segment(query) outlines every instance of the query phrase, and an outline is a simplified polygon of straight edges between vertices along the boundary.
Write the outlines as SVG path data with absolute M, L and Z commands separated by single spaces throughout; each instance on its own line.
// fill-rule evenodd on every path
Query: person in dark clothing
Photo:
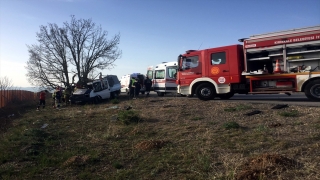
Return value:
M 58 86 L 55 91 L 54 93 L 55 93 L 56 106 L 55 106 L 58 110 L 60 108 L 61 98 L 62 100 L 62 95 L 61 88 Z
M 150 90 L 151 90 L 152 82 L 149 78 L 150 77 L 146 77 L 146 80 L 145 78 L 144 83 L 146 91 L 146 95 L 149 96 Z
M 134 96 L 135 90 L 135 86 L 134 85 L 136 81 L 135 78 L 131 78 L 129 85 L 129 94 L 132 99 Z
M 134 88 L 135 96 L 136 98 L 138 96 L 140 92 L 141 86 L 139 79 L 138 78 L 134 84 Z
M 46 92 L 44 90 L 40 92 L 39 105 L 37 107 L 38 112 L 40 109 L 41 104 L 44 110 L 45 106 L 45 101 L 46 97 Z

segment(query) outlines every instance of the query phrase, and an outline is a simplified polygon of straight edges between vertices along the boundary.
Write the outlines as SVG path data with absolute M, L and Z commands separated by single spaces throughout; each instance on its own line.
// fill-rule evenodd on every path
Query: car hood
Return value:
M 73 95 L 77 95 L 88 94 L 93 90 L 90 89 L 77 89 L 73 94 Z

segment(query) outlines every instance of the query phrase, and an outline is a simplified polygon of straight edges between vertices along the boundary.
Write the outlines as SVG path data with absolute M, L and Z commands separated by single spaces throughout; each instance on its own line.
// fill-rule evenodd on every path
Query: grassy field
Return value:
M 217 179 L 221 180 L 246 179 L 250 180 L 289 179 L 313 180 L 320 179 L 320 108 L 312 107 L 291 106 L 280 109 L 272 109 L 273 104 L 252 104 L 237 103 L 226 101 L 201 101 L 197 99 L 183 98 L 163 98 L 153 97 L 130 100 L 123 98 L 95 105 L 72 106 L 64 107 L 59 110 L 48 107 L 41 111 L 35 111 L 35 107 L 24 109 L 25 111 L 9 117 L 1 117 L 1 121 L 6 123 L 6 128 L 2 127 L 0 142 L 0 179 L 140 179 Z

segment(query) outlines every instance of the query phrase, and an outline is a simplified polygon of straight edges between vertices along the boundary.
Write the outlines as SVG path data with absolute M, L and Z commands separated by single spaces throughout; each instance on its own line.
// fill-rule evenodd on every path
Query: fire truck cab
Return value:
M 178 74 L 176 83 L 178 84 L 178 93 L 186 95 L 197 94 L 198 98 L 204 100 L 209 100 L 219 96 L 222 99 L 229 99 L 236 93 L 265 94 L 276 94 L 281 93 L 289 95 L 294 92 L 304 92 L 309 99 L 320 101 L 320 26 L 309 27 L 250 36 L 249 38 L 240 39 L 239 41 L 245 43 L 242 45 L 234 45 L 214 48 L 196 51 L 190 50 L 178 57 Z
M 241 45 L 230 45 L 232 46 L 227 46 L 202 50 L 197 51 L 195 50 L 190 50 L 185 53 L 187 54 L 180 55 L 178 58 L 178 76 L 177 74 L 178 93 L 185 95 L 191 95 L 196 94 L 199 98 L 203 100 L 207 100 L 212 99 L 218 96 L 223 99 L 227 99 L 233 96 L 234 92 L 235 93 L 230 84 L 235 84 L 239 85 L 242 84 L 243 88 L 236 91 L 239 93 L 246 93 L 245 78 L 241 74 L 244 65 L 243 60 L 243 49 Z

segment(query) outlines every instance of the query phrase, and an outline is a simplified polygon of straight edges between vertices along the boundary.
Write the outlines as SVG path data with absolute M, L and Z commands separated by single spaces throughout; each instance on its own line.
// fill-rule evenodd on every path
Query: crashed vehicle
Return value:
M 100 76 L 100 78 L 91 82 L 87 83 L 87 86 L 82 88 L 77 88 L 72 94 L 70 98 L 71 105 L 72 104 L 78 104 L 95 103 L 95 104 L 99 103 L 103 100 L 109 99 L 111 98 L 115 98 L 119 96 L 121 87 L 120 82 L 117 77 L 116 75 L 108 75 L 104 77 Z

